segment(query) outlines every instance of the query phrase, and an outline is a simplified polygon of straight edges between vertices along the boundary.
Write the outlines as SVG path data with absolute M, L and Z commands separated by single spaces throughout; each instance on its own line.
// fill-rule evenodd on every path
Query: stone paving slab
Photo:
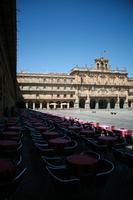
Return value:
M 98 122 L 101 124 L 113 125 L 119 128 L 125 128 L 133 130 L 133 110 L 114 110 L 85 110 L 81 109 L 79 110 L 41 110 L 41 112 L 45 112 L 53 114 L 60 116 L 70 116 L 74 118 L 77 118 L 82 120 L 86 120 L 90 122 Z

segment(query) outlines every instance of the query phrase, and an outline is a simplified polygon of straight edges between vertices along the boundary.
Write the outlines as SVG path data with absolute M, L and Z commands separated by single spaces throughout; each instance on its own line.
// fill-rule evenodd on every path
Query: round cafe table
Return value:
M 81 130 L 80 133 L 82 135 L 89 136 L 93 135 L 92 136 L 95 134 L 95 131 L 88 129 L 83 129 L 85 130 Z
M 20 132 L 12 131 L 4 131 L 3 134 L 4 136 L 11 137 L 20 137 L 21 136 Z
M 58 137 L 59 138 L 50 139 L 49 142 L 50 145 L 60 151 L 64 149 L 64 147 L 68 145 L 68 143 L 69 145 L 71 141 L 70 140 Z
M 0 149 L 3 150 L 8 150 L 17 149 L 18 145 L 17 141 L 13 140 L 0 140 Z
M 97 159 L 87 155 L 81 154 L 72 154 L 74 155 L 67 156 L 67 158 L 66 159 L 69 165 L 72 166 L 76 174 L 77 175 L 81 175 L 86 174 L 86 173 L 91 171 L 91 172 L 95 169 L 96 165 L 98 162 L 98 160 Z
M 53 131 L 49 132 L 51 131 L 48 131 L 40 133 L 43 135 L 41 136 L 43 136 L 47 139 L 49 139 L 47 140 L 55 138 L 59 137 L 59 133 Z
M 39 126 L 35 127 L 37 131 L 41 132 L 46 131 L 47 131 L 47 128 L 43 126 Z
M 81 127 L 77 126 L 69 126 L 68 128 L 69 130 L 77 132 L 78 130 L 78 133 L 81 129 Z
M 109 144 L 107 145 L 113 144 L 117 142 L 117 138 L 110 136 L 101 136 L 97 138 L 99 139 L 98 140 L 105 144 Z
M 42 126 L 43 124 L 39 122 L 35 122 L 31 124 L 33 124 L 33 126 Z
M 16 166 L 10 161 L 2 159 L 0 159 L 0 184 L 4 183 L 3 184 L 7 182 L 12 180 L 15 176 L 16 172 Z
M 6 128 L 8 129 L 6 130 L 11 131 L 21 131 L 22 128 L 19 126 L 11 126 Z

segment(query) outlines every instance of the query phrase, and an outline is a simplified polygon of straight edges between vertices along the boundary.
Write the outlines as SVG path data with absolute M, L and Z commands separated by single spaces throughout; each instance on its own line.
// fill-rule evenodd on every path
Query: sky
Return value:
M 97 57 L 107 57 L 112 68 L 113 69 L 117 68 L 120 69 L 126 68 L 129 76 L 133 76 L 133 0 L 17 0 L 17 71 L 40 72 L 69 72 L 76 64 L 83 68 L 86 64 L 89 67 L 94 65 L 94 59 Z

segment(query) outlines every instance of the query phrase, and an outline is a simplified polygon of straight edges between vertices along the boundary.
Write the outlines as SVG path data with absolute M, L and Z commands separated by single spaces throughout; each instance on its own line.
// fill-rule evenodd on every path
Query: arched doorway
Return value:
M 110 108 L 113 109 L 115 108 L 115 99 L 111 99 L 110 102 Z
M 52 109 L 54 108 L 54 103 L 52 102 L 49 103 L 49 108 Z
M 107 100 L 105 99 L 100 99 L 99 102 L 99 109 L 106 109 L 107 107 Z
M 120 99 L 120 109 L 124 108 L 124 99 Z
M 80 98 L 79 101 L 79 108 L 85 108 L 85 99 L 84 98 Z
M 38 109 L 40 108 L 40 102 L 38 101 L 36 102 L 35 103 L 35 108 Z
M 95 109 L 96 103 L 95 99 L 91 99 L 90 102 L 90 109 Z
M 72 101 L 70 101 L 69 106 L 70 108 L 74 108 L 74 102 Z
M 128 101 L 128 107 L 131 108 L 131 101 Z
M 67 102 L 63 102 L 62 104 L 62 108 L 65 109 L 67 109 Z
M 31 101 L 28 102 L 28 107 L 29 109 L 33 109 L 33 102 Z
M 44 101 L 43 100 L 42 107 L 43 108 L 47 108 L 47 103 Z

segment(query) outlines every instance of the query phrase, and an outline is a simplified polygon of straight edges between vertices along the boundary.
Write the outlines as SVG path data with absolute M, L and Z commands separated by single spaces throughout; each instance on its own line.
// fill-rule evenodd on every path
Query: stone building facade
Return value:
M 85 109 L 116 109 L 133 108 L 133 78 L 128 78 L 128 73 L 124 70 L 112 70 L 109 64 L 109 60 L 103 57 L 99 58 L 96 58 L 94 66 L 92 68 L 75 66 L 69 73 L 32 73 L 22 72 L 17 74 L 17 80 L 24 99 L 27 108 L 36 109 L 76 109 L 80 108 Z
M 3 116 L 3 114 L 8 115 L 13 107 L 15 106 L 16 98 L 17 100 L 16 85 L 16 0 L 0 0 L 0 116 Z

